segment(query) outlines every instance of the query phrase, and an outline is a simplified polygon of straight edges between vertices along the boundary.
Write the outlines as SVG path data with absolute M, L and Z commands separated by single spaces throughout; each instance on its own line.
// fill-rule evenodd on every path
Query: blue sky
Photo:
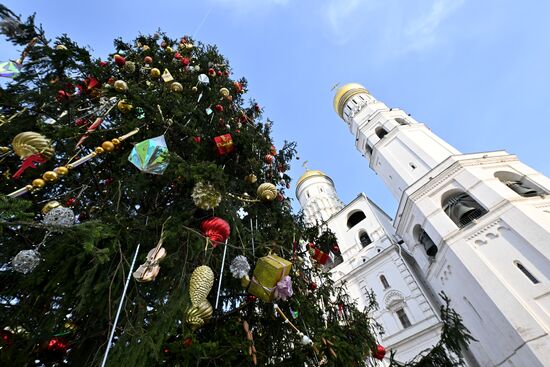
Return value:
M 322 170 L 332 177 L 342 200 L 349 203 L 359 192 L 364 192 L 394 217 L 396 202 L 354 147 L 354 138 L 332 110 L 332 86 L 336 83 L 359 82 L 389 106 L 402 108 L 462 152 L 474 152 L 504 149 L 519 156 L 521 161 L 550 176 L 548 107 L 550 103 L 550 1 L 472 0 L 268 0 L 138 1 L 50 1 L 12 0 L 2 2 L 17 13 L 25 15 L 35 12 L 51 38 L 65 32 L 79 43 L 91 46 L 98 57 L 113 52 L 112 40 L 119 36 L 131 41 L 139 32 L 152 33 L 159 27 L 173 37 L 192 35 L 206 43 L 215 43 L 230 61 L 236 76 L 245 76 L 249 81 L 249 92 L 265 109 L 266 115 L 275 121 L 274 136 L 280 146 L 284 139 L 298 141 L 301 160 L 293 167 L 291 174 L 296 179 L 304 172 L 300 162 L 307 160 L 309 168 Z M 17 57 L 16 49 L 0 41 L 1 60 Z M 287 194 L 294 196 L 294 186 Z

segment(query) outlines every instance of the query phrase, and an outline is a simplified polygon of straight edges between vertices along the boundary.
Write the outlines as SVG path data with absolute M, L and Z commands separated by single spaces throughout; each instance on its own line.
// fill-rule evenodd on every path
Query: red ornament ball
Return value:
M 222 72 L 221 71 L 217 71 L 217 76 L 222 76 Z
M 227 76 L 225 77 L 229 76 L 229 72 L 228 71 L 224 71 L 224 76 Z
M 189 58 L 185 57 L 181 58 L 181 61 L 180 61 L 182 65 L 187 67 L 190 63 L 190 62 Z
M 239 82 L 234 82 L 234 84 L 233 84 L 237 93 L 243 93 L 244 90 L 242 84 Z
M 223 112 L 223 106 L 218 104 L 214 106 L 214 110 L 217 112 Z
M 384 347 L 380 345 L 377 345 L 376 349 L 373 354 L 373 357 L 379 360 L 382 360 L 384 357 L 386 353 L 386 351 Z
M 315 282 L 311 282 L 310 284 L 309 282 L 308 288 L 313 291 L 317 289 L 317 284 Z
M 255 302 L 257 299 L 257 297 L 253 295 L 250 294 L 246 296 L 246 302 L 251 303 Z
M 272 164 L 274 159 L 274 156 L 270 154 L 268 154 L 264 156 L 264 162 L 267 164 Z
M 180 53 L 178 52 L 176 52 L 174 56 L 175 59 L 181 59 L 182 57 Z
M 210 76 L 214 76 L 216 75 L 216 71 L 212 68 L 211 67 L 208 71 L 208 73 Z
M 275 146 L 273 145 L 271 145 L 270 150 L 270 154 L 275 155 L 277 154 L 277 150 Z
M 340 249 L 338 245 L 339 244 L 333 244 L 332 248 L 332 252 L 336 254 L 340 253 Z
M 2 346 L 3 345 L 11 346 L 13 343 L 13 333 L 7 330 L 0 330 L 0 338 L 2 342 Z
M 226 221 L 221 218 L 217 217 L 213 217 L 202 221 L 200 226 L 202 233 L 211 240 L 214 248 L 218 246 L 219 244 L 225 242 L 229 238 L 230 232 L 230 226 Z
M 106 67 L 108 63 L 104 61 L 99 61 L 99 66 L 102 67 Z
M 66 339 L 58 337 L 54 337 L 49 340 L 47 345 L 46 348 L 48 351 L 58 353 L 65 354 L 69 348 L 69 344 Z
M 144 59 L 144 63 L 146 64 L 150 64 L 149 65 L 153 63 L 153 60 L 151 56 L 146 56 Z
M 75 197 L 70 197 L 72 198 L 67 199 L 66 204 L 66 206 L 74 206 L 76 204 L 77 200 Z
M 188 347 L 192 345 L 193 343 L 193 342 L 192 338 L 188 337 L 184 339 L 183 342 L 184 347 Z
M 198 144 L 202 143 L 201 142 L 201 138 L 200 136 L 197 136 L 193 137 L 194 142 Z
M 120 66 L 124 66 L 126 62 L 125 58 L 123 56 L 116 54 L 114 57 L 114 61 L 116 65 Z

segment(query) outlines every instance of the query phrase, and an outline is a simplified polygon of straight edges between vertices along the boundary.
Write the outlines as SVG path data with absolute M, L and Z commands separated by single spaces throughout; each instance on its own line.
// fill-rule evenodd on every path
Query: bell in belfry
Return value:
M 426 232 L 422 231 L 421 235 L 420 236 L 419 241 L 424 247 L 427 255 L 431 257 L 435 256 L 437 253 L 438 249 L 432 239 L 428 236 Z
M 506 183 L 506 185 L 520 195 L 524 197 L 530 197 L 538 195 L 539 193 L 538 191 L 525 185 L 520 182 L 514 181 L 510 181 Z

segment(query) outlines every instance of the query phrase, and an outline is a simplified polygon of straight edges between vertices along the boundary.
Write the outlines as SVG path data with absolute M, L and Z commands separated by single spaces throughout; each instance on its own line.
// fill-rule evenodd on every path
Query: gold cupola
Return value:
M 344 108 L 347 102 L 354 96 L 358 94 L 365 93 L 369 94 L 368 90 L 361 85 L 357 83 L 349 83 L 344 85 L 337 90 L 333 101 L 333 105 L 335 110 L 340 117 L 343 118 L 343 114 Z
M 296 186 L 298 186 L 304 181 L 308 178 L 314 176 L 323 176 L 328 177 L 327 175 L 322 172 L 318 170 L 307 170 L 298 180 Z

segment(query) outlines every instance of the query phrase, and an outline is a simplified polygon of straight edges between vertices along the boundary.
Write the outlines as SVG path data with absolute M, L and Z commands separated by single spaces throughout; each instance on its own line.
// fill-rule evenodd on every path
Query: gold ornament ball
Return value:
M 230 96 L 229 95 L 230 93 L 228 89 L 226 88 L 221 88 L 220 90 L 220 94 L 224 97 Z
M 32 186 L 35 188 L 43 188 L 46 184 L 46 183 L 43 179 L 39 178 L 36 179 L 32 181 Z
M 69 171 L 67 167 L 63 166 L 59 166 L 61 167 L 57 167 L 53 170 L 60 176 L 63 176 L 68 174 Z
M 190 49 L 191 49 L 195 46 L 191 43 L 185 43 L 185 48 Z
M 245 175 L 245 180 L 247 183 L 251 183 L 252 184 L 256 182 L 257 180 L 257 176 L 254 174 L 250 174 L 246 176 Z
M 42 207 L 41 212 L 43 215 L 47 213 L 53 209 L 61 206 L 61 204 L 57 201 L 51 201 L 47 203 Z
M 169 53 L 173 52 L 173 51 L 172 47 L 168 46 L 167 48 L 166 46 L 166 51 Z
M 61 44 L 57 44 L 59 45 L 56 45 L 55 49 L 58 50 L 62 51 L 67 50 L 67 47 Z
M 133 108 L 133 105 L 125 100 L 121 100 L 117 103 L 117 107 L 121 112 L 126 113 L 130 112 Z
M 195 86 L 193 86 L 192 89 L 193 92 L 197 92 L 198 88 Z
M 94 152 L 98 154 L 102 154 L 104 153 L 104 149 L 101 147 L 96 147 L 94 151 L 96 151 Z
M 181 83 L 177 82 L 173 82 L 175 83 L 172 83 L 171 88 L 172 91 L 177 93 L 181 93 L 183 91 L 183 87 Z
M 157 68 L 152 68 L 150 72 L 151 76 L 156 78 L 160 77 L 161 73 L 159 69 Z
M 104 141 L 101 146 L 105 151 L 110 152 L 114 150 L 115 149 L 115 145 L 110 141 Z
M 144 45 L 142 48 L 143 51 L 146 51 L 150 49 L 151 48 L 147 45 Z
M 113 138 L 111 141 L 115 146 L 120 144 L 122 142 L 117 138 Z
M 57 180 L 58 178 L 58 176 L 56 172 L 52 171 L 48 171 L 44 173 L 42 177 L 46 182 L 53 182 Z
M 113 85 L 116 91 L 120 92 L 124 92 L 128 90 L 128 86 L 126 82 L 122 80 L 116 80 Z
M 257 190 L 257 194 L 260 199 L 266 201 L 271 201 L 275 199 L 277 195 L 277 190 L 274 184 L 266 182 L 260 185 Z

